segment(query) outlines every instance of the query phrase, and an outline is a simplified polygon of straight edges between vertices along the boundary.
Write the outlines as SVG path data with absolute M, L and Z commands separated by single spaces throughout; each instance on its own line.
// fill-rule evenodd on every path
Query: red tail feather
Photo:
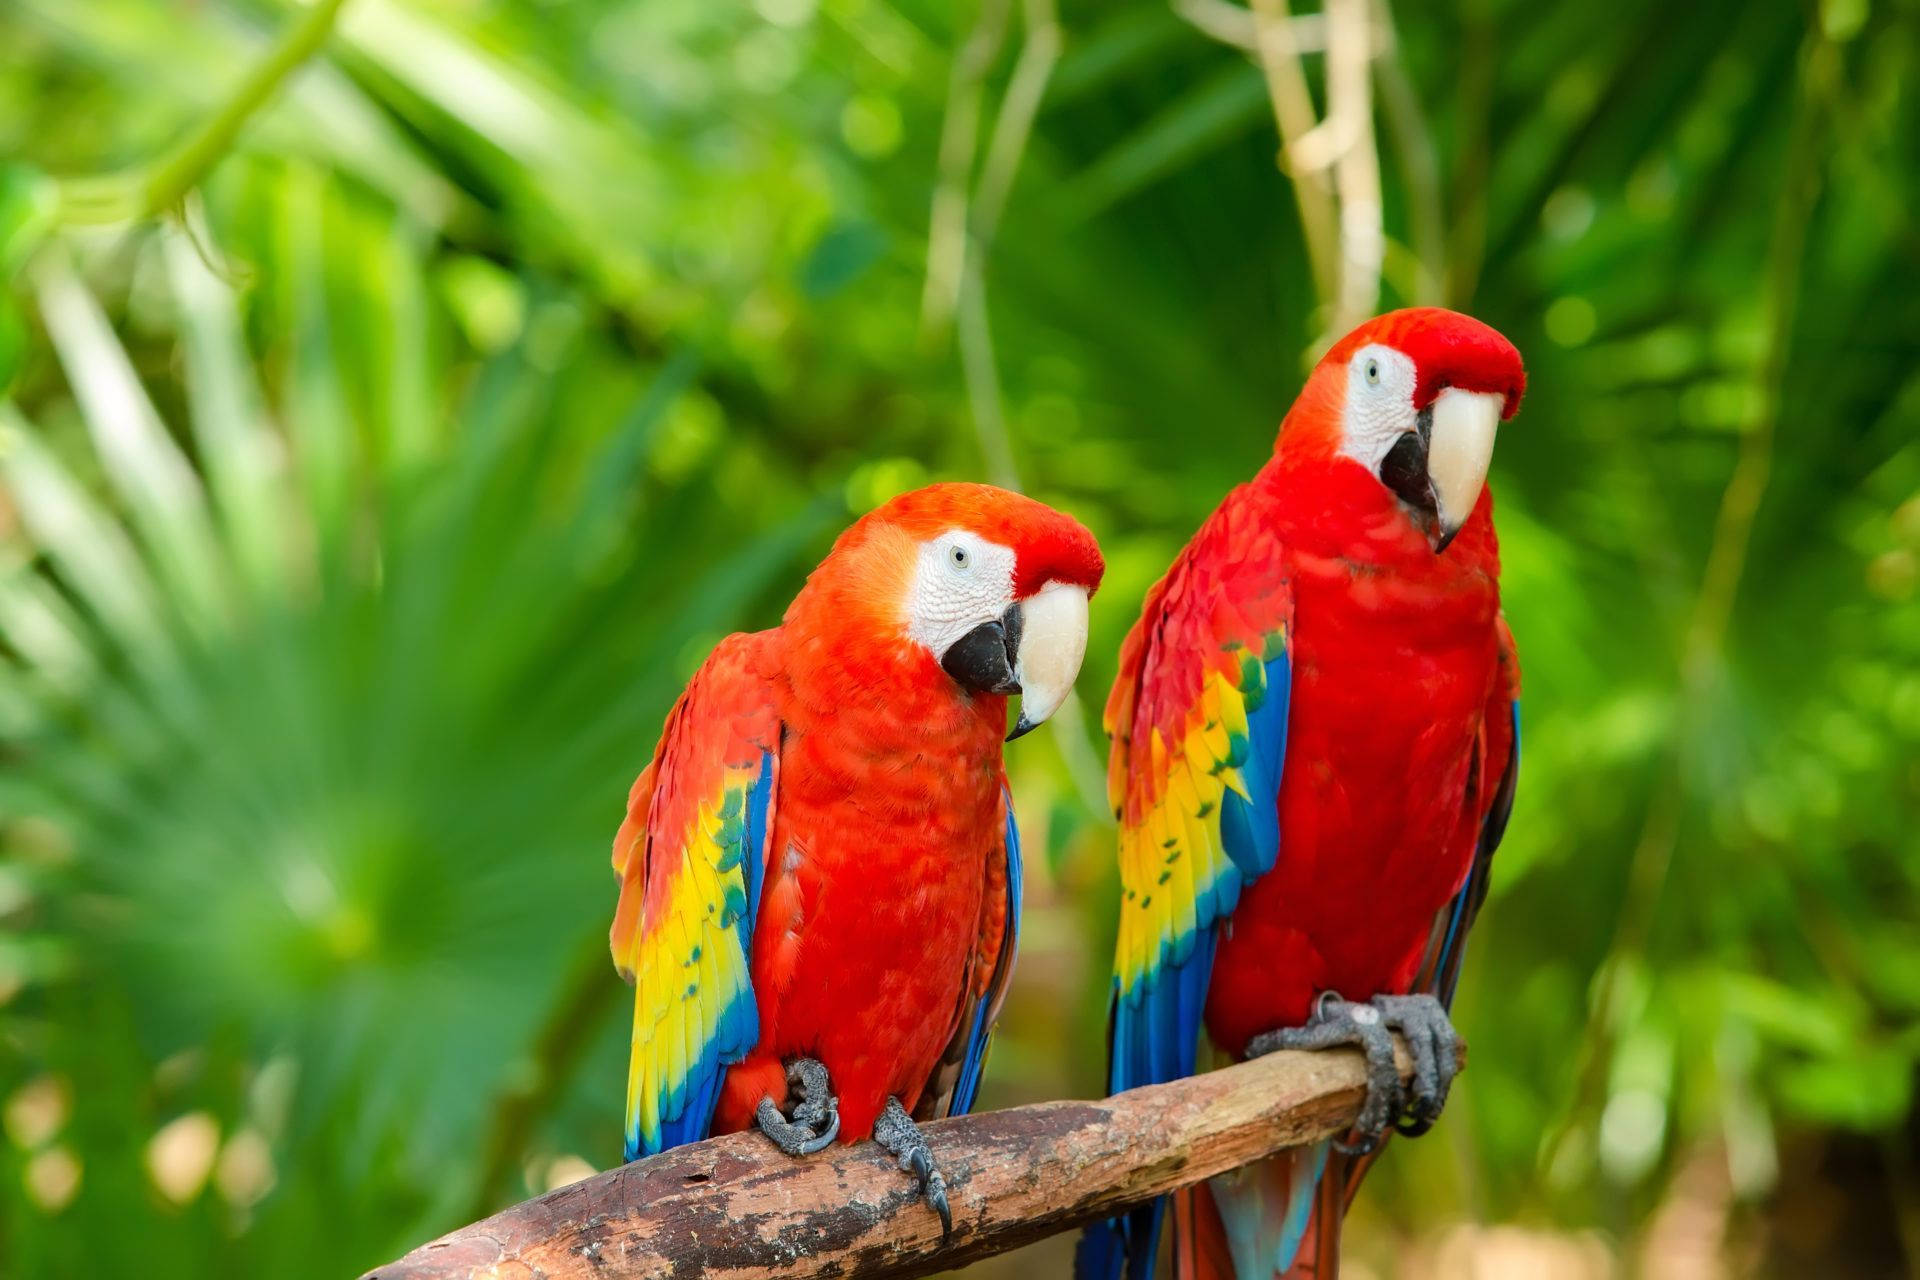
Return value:
M 1228 1181 L 1218 1188 L 1207 1182 L 1173 1195 L 1172 1263 L 1175 1280 L 1338 1280 L 1341 1225 L 1348 1204 L 1370 1159 L 1356 1161 L 1335 1152 L 1327 1153 L 1324 1174 L 1307 1186 L 1299 1180 L 1313 1176 L 1318 1153 L 1310 1149 L 1276 1157 L 1224 1176 Z M 1236 1269 L 1233 1241 L 1238 1240 L 1242 1255 L 1272 1257 L 1277 1265 L 1283 1255 L 1287 1221 L 1296 1222 L 1302 1196 L 1310 1197 L 1311 1210 L 1290 1261 L 1283 1271 L 1271 1266 L 1251 1277 Z M 1226 1224 L 1230 1212 L 1237 1225 L 1231 1237 Z
M 1202 1183 L 1173 1195 L 1173 1259 L 1175 1280 L 1235 1280 L 1235 1271 L 1219 1212 L 1207 1183 Z

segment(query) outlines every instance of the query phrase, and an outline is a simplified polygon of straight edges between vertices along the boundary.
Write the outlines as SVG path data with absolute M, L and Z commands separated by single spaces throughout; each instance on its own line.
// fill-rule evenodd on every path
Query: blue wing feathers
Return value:
M 967 1115 L 976 1101 L 981 1081 L 987 1038 L 986 1020 L 990 1003 L 989 997 L 983 997 L 976 1002 L 967 1052 L 949 1107 L 949 1115 Z
M 1236 902 L 1241 883 L 1249 882 L 1270 870 L 1277 860 L 1280 842 L 1278 796 L 1284 762 L 1291 684 L 1290 661 L 1284 652 L 1266 662 L 1263 670 L 1264 684 L 1260 698 L 1249 700 L 1247 757 L 1239 769 L 1252 803 L 1230 790 L 1224 798 L 1221 819 L 1222 844 L 1241 876 L 1230 892 Z
M 961 1068 L 948 1108 L 948 1115 L 967 1115 L 976 1101 L 983 1075 L 984 1062 L 991 1035 L 988 1019 L 996 993 L 1017 948 L 1020 915 L 1023 901 L 1023 864 L 1020 837 L 1009 793 L 1005 800 L 1006 818 L 1003 845 L 1006 858 L 1006 901 L 1005 933 L 1000 961 L 1002 975 L 976 1003 Z
M 1229 792 L 1223 797 L 1221 815 L 1221 838 L 1226 852 L 1243 874 L 1251 867 L 1257 866 L 1260 860 L 1257 835 L 1250 805 L 1237 794 Z
M 716 1021 L 712 1036 L 700 1049 L 685 1078 L 662 1102 L 659 1145 L 646 1143 L 636 1123 L 625 1135 L 625 1160 L 630 1160 L 705 1138 L 709 1133 L 726 1067 L 743 1060 L 759 1040 L 758 1005 L 750 982 L 734 993 Z M 737 832 L 729 831 L 731 847 L 723 857 L 722 871 L 744 862 L 744 893 L 729 892 L 724 908 L 739 933 L 744 953 L 750 958 L 763 881 L 775 766 L 772 752 L 762 752 L 758 775 L 744 795 Z
M 1218 819 L 1222 845 L 1231 863 L 1209 886 L 1198 886 L 1194 932 L 1164 947 L 1155 965 L 1133 991 L 1121 993 L 1116 979 L 1112 1020 L 1109 1083 L 1112 1092 L 1186 1077 L 1195 1073 L 1205 1005 L 1216 948 L 1218 924 L 1232 912 L 1245 885 L 1274 867 L 1280 848 L 1278 796 L 1284 764 L 1291 685 L 1290 661 L 1283 648 L 1262 663 L 1250 655 L 1243 667 L 1248 726 L 1247 739 L 1232 744 L 1237 766 L 1252 802 L 1229 789 L 1223 797 Z M 1125 1270 L 1137 1280 L 1150 1280 L 1166 1202 L 1162 1198 L 1134 1210 L 1124 1217 L 1089 1228 L 1076 1254 L 1076 1276 L 1083 1280 L 1108 1280 Z
M 1009 953 L 1016 949 L 1023 901 L 1023 861 L 1020 837 L 1010 794 L 1006 798 L 1006 822 L 1005 845 L 1007 860 L 1007 889 L 1009 897 L 1007 916 L 1008 944 Z
M 1199 930 L 1196 944 L 1185 962 L 1165 964 L 1131 996 L 1117 997 L 1114 1008 L 1113 1050 L 1110 1056 L 1110 1090 L 1115 1092 L 1192 1075 L 1196 1069 L 1199 1034 L 1216 942 L 1214 929 Z M 1084 1279 L 1118 1276 L 1125 1265 L 1140 1280 L 1150 1277 L 1166 1203 L 1162 1198 L 1131 1211 L 1121 1227 L 1117 1219 L 1090 1229 L 1076 1254 L 1076 1275 Z
M 1507 765 L 1483 823 L 1480 844 L 1466 882 L 1455 896 L 1449 910 L 1449 920 L 1444 938 L 1434 964 L 1434 991 L 1445 1005 L 1450 1006 L 1456 990 L 1470 922 L 1485 894 L 1492 860 L 1504 834 L 1516 791 L 1521 749 L 1520 705 L 1517 699 L 1511 704 L 1512 744 Z
M 1074 1268 L 1075 1280 L 1099 1280 L 1120 1275 L 1126 1264 L 1126 1237 L 1117 1218 L 1092 1224 L 1085 1228 L 1076 1246 Z
M 744 923 L 744 937 L 751 953 L 751 942 L 756 926 L 765 867 L 772 788 L 776 767 L 772 752 L 762 752 L 759 775 L 747 796 L 745 850 L 747 855 L 746 884 L 747 908 Z

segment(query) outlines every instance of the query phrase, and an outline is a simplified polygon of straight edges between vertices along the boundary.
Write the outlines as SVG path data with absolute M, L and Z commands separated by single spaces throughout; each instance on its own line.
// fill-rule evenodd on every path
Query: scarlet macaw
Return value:
M 624 1129 L 627 1159 L 753 1124 L 795 1156 L 872 1135 L 897 1157 L 950 1228 L 944 1185 L 912 1117 L 966 1113 L 976 1098 L 988 1038 L 1013 965 L 1020 902 L 1021 858 L 1002 761 L 1002 743 L 1047 719 L 1066 696 L 1085 652 L 1088 601 L 1104 570 L 1094 538 L 1074 519 L 1018 494 L 976 484 L 939 484 L 895 498 L 851 525 L 812 574 L 777 628 L 722 639 L 670 713 L 653 760 L 634 783 L 612 856 L 622 887 L 610 938 L 616 966 L 637 987 Z M 1007 735 L 1007 695 L 1021 693 L 1021 719 Z
M 1485 481 L 1498 422 L 1516 411 L 1525 385 L 1522 361 L 1510 342 L 1482 322 L 1429 307 L 1390 313 L 1360 325 L 1320 360 L 1281 426 L 1272 459 L 1221 503 L 1148 596 L 1124 647 L 1106 715 L 1123 887 L 1111 1024 L 1110 1085 L 1116 1091 L 1193 1074 L 1200 1034 L 1233 1060 L 1285 1048 L 1359 1044 L 1368 1054 L 1369 1094 L 1350 1143 L 1324 1143 L 1223 1176 L 1175 1196 L 1174 1266 L 1179 1277 L 1335 1275 L 1341 1217 L 1389 1126 L 1422 1133 L 1440 1112 L 1457 1066 L 1457 1043 L 1446 1009 L 1512 801 L 1518 759 L 1517 660 L 1500 608 L 1498 548 Z M 1164 1201 L 1088 1230 L 1078 1260 L 1082 1278 L 1152 1275 Z M 1401 1097 L 1389 1030 L 1403 1031 L 1418 1068 L 1410 1099 Z

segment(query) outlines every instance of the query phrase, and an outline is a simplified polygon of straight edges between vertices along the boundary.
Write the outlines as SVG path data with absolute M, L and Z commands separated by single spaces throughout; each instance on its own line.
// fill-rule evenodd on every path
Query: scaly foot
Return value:
M 943 1241 L 951 1235 L 952 1219 L 943 1177 L 935 1166 L 931 1151 L 922 1134 L 896 1097 L 890 1097 L 873 1130 L 875 1140 L 898 1159 L 900 1168 L 915 1175 L 925 1198 L 941 1219 Z
M 1320 1049 L 1345 1045 L 1361 1046 L 1367 1058 L 1367 1095 L 1353 1130 L 1355 1141 L 1335 1145 L 1347 1154 L 1366 1154 L 1377 1146 L 1390 1126 L 1410 1137 L 1425 1133 L 1439 1116 L 1459 1068 L 1459 1041 L 1443 1005 L 1432 995 L 1379 996 L 1366 1003 L 1349 1002 L 1330 990 L 1322 994 L 1307 1025 L 1264 1033 L 1248 1044 L 1247 1057 L 1256 1057 L 1282 1049 Z M 1392 1032 L 1398 1030 L 1405 1037 L 1415 1067 L 1411 1090 L 1403 1090 L 1394 1058 Z
M 754 1115 L 758 1127 L 782 1152 L 790 1156 L 810 1155 L 826 1148 L 837 1136 L 840 1126 L 838 1099 L 832 1094 L 828 1074 L 823 1064 L 811 1058 L 797 1058 L 788 1062 L 786 1069 L 790 1095 L 794 1100 L 790 1115 L 783 1115 L 770 1097 L 762 1097 Z

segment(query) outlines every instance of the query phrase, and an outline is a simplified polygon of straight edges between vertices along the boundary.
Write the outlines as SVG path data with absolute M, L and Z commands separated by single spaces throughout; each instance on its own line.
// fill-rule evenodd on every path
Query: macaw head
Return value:
M 1021 713 L 1009 741 L 1048 719 L 1065 699 L 1079 670 L 1087 642 L 1088 602 L 1105 570 L 1094 536 L 1078 521 L 1038 501 L 1000 488 L 974 483 L 941 483 L 900 495 L 868 513 L 844 533 L 801 597 L 826 594 L 811 605 L 837 611 L 839 624 L 859 627 L 894 650 L 921 651 L 966 694 L 1021 695 Z
M 1479 320 L 1441 308 L 1410 308 L 1368 319 L 1334 345 L 1320 361 L 1281 430 L 1277 451 L 1282 455 L 1337 454 L 1357 462 L 1398 498 L 1438 552 L 1444 551 L 1473 511 L 1486 481 L 1498 423 L 1517 412 L 1526 379 L 1520 354 L 1505 337 Z

